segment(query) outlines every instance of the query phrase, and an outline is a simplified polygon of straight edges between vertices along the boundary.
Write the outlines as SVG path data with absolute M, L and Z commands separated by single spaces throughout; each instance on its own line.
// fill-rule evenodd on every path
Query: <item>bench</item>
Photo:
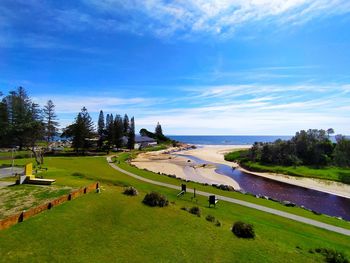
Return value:
M 211 205 L 214 205 L 215 208 L 216 204 L 219 200 L 215 195 L 210 195 L 209 198 L 208 202 L 209 200 L 209 207 L 211 207 Z
M 178 197 L 184 195 L 186 192 L 186 187 L 187 189 L 186 184 L 182 184 L 181 187 L 181 192 L 176 196 Z

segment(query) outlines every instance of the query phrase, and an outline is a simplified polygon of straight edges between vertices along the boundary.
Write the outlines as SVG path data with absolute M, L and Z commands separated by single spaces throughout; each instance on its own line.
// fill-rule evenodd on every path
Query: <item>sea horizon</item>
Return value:
M 250 145 L 256 142 L 273 142 L 278 139 L 287 140 L 293 137 L 285 135 L 166 135 L 172 139 L 180 142 L 198 145 Z

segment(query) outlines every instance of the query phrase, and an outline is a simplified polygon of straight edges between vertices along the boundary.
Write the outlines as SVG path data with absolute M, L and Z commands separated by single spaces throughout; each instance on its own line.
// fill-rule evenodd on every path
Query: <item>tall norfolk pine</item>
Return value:
M 55 106 L 51 99 L 44 105 L 43 111 L 43 115 L 45 130 L 45 137 L 47 142 L 49 143 L 53 141 L 54 136 L 56 136 L 58 131 L 58 127 L 57 116 L 55 112 Z
M 10 147 L 17 146 L 21 149 L 24 147 L 34 146 L 37 141 L 43 138 L 44 134 L 44 126 L 41 113 L 41 110 L 38 105 L 33 102 L 28 96 L 24 88 L 20 87 L 16 90 L 11 92 L 2 99 L 0 106 L 0 122 L 1 126 L 0 137 L 0 142 L 1 146 Z

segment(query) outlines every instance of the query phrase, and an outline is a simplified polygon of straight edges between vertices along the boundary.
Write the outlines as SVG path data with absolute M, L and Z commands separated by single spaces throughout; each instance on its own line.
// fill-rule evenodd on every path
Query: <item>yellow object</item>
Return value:
M 33 167 L 32 163 L 29 163 L 25 165 L 25 175 L 28 176 L 32 176 L 33 172 Z

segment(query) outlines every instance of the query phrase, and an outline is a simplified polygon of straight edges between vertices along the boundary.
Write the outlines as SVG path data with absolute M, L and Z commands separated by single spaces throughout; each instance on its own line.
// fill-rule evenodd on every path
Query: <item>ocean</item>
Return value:
M 186 143 L 198 145 L 250 145 L 256 142 L 273 142 L 278 139 L 287 140 L 293 137 L 291 136 L 237 136 L 239 135 L 233 136 L 206 136 L 184 135 L 171 135 L 167 136 L 174 140 Z

